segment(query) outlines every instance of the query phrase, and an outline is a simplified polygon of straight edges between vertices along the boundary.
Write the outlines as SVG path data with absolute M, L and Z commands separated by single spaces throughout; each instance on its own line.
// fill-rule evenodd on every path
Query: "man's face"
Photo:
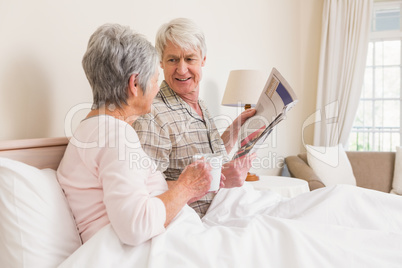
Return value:
M 196 93 L 198 99 L 199 83 L 202 77 L 202 68 L 205 64 L 206 57 L 202 58 L 200 50 L 184 50 L 168 41 L 166 45 L 161 63 L 161 67 L 164 71 L 164 78 L 169 86 L 171 88 L 180 96 L 185 96 L 189 94 Z

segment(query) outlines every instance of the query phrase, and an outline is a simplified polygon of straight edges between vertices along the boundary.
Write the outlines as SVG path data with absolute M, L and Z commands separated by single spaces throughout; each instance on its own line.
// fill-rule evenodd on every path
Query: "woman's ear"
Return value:
M 134 74 L 130 76 L 128 86 L 129 92 L 130 92 L 135 96 L 139 95 L 138 94 L 139 89 L 138 86 L 136 78 L 137 78 L 138 74 Z

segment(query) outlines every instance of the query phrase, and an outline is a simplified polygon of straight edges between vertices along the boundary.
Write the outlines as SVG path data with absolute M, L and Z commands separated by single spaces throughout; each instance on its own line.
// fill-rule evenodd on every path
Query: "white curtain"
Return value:
M 317 95 L 317 110 L 315 120 L 314 145 L 319 146 L 333 146 L 339 143 L 345 146 L 354 120 L 358 104 L 363 83 L 369 37 L 371 13 L 373 4 L 371 0 L 324 0 L 323 16 L 322 21 L 322 32 Z

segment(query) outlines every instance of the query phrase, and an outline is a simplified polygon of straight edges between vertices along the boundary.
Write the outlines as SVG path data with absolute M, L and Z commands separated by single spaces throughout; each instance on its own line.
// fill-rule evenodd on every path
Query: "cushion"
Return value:
M 36 168 L 17 161 L 5 158 L 0 158 L 0 262 L 2 267 L 55 267 L 70 255 L 82 244 L 69 206 L 56 177 L 56 171 L 51 169 L 40 170 Z
M 392 184 L 392 188 L 391 193 L 402 195 L 402 147 L 398 147 L 400 146 L 396 147 L 396 152 L 395 159 L 394 172 Z
M 331 147 L 322 147 L 316 146 L 306 145 L 307 153 L 307 158 L 309 166 L 310 166 L 321 180 L 326 186 L 330 186 L 338 184 L 343 184 L 356 185 L 356 179 L 353 173 L 352 167 L 347 156 L 345 150 L 344 152 L 343 146 L 339 145 Z

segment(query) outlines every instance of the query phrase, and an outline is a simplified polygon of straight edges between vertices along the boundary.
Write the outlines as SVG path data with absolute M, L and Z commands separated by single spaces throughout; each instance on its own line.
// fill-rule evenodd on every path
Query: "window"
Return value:
M 388 3 L 387 2 L 375 3 L 373 10 L 371 31 L 365 72 L 364 83 L 356 116 L 349 139 L 349 150 L 364 151 L 394 151 L 396 146 L 400 146 L 402 137 L 401 132 L 401 91 L 402 63 L 401 59 L 402 55 L 402 46 L 401 15 L 402 1 L 393 1 Z

